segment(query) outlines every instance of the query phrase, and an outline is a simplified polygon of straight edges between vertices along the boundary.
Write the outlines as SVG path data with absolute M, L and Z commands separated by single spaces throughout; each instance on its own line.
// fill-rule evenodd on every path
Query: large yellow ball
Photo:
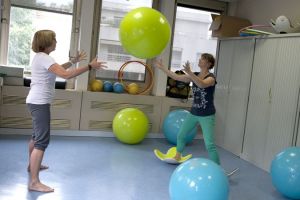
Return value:
M 127 87 L 127 92 L 130 94 L 137 94 L 139 90 L 139 88 L 138 84 L 134 83 L 130 83 Z
M 95 79 L 95 80 L 92 81 L 90 85 L 91 91 L 96 91 L 94 92 L 98 91 L 96 92 L 101 91 L 103 90 L 103 82 L 100 80 Z
M 170 39 L 171 33 L 170 26 L 165 16 L 158 11 L 154 9 L 146 7 L 142 7 L 134 9 L 125 15 L 120 24 L 119 35 L 121 44 L 126 51 L 130 54 L 138 58 L 147 59 L 152 58 L 160 54 L 164 50 Z
M 124 143 L 129 144 L 136 144 L 142 141 L 147 134 L 148 132 L 149 126 L 149 122 L 147 117 L 141 110 L 134 108 L 125 108 L 118 112 L 115 116 L 113 120 L 113 132 L 118 140 Z

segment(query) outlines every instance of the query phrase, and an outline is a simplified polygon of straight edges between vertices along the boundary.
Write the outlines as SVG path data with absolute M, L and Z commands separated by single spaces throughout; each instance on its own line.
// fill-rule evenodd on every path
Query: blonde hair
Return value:
M 38 30 L 34 35 L 32 43 L 32 50 L 36 53 L 40 52 L 44 52 L 46 49 L 47 48 L 51 46 L 56 39 L 56 35 L 54 31 L 50 30 Z

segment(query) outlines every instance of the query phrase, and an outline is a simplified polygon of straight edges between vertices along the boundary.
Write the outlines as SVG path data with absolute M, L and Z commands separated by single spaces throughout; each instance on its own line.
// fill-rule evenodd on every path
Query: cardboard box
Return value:
M 213 21 L 210 27 L 210 30 L 212 30 L 212 36 L 215 37 L 234 37 L 239 36 L 239 30 L 245 27 L 252 25 L 250 21 L 249 20 L 231 16 L 219 15 L 217 15 L 211 14 Z

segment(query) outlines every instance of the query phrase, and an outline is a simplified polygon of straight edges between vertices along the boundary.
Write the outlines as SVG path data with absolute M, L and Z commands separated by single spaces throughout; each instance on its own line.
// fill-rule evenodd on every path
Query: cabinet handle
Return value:
M 272 99 L 272 90 L 273 89 L 269 88 L 269 93 L 268 91 L 269 95 L 269 103 L 271 103 Z

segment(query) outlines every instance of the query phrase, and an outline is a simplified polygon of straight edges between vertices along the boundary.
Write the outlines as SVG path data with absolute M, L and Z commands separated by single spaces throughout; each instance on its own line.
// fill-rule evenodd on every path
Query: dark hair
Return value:
M 56 39 L 56 35 L 54 31 L 50 30 L 39 30 L 41 31 L 37 31 L 34 35 L 32 43 L 32 50 L 36 53 L 40 52 L 44 52 L 46 49 L 47 48 L 51 46 Z
M 201 59 L 202 58 L 209 62 L 210 64 L 209 70 L 210 69 L 212 69 L 214 67 L 215 63 L 215 59 L 213 55 L 208 53 L 204 53 L 201 55 Z

